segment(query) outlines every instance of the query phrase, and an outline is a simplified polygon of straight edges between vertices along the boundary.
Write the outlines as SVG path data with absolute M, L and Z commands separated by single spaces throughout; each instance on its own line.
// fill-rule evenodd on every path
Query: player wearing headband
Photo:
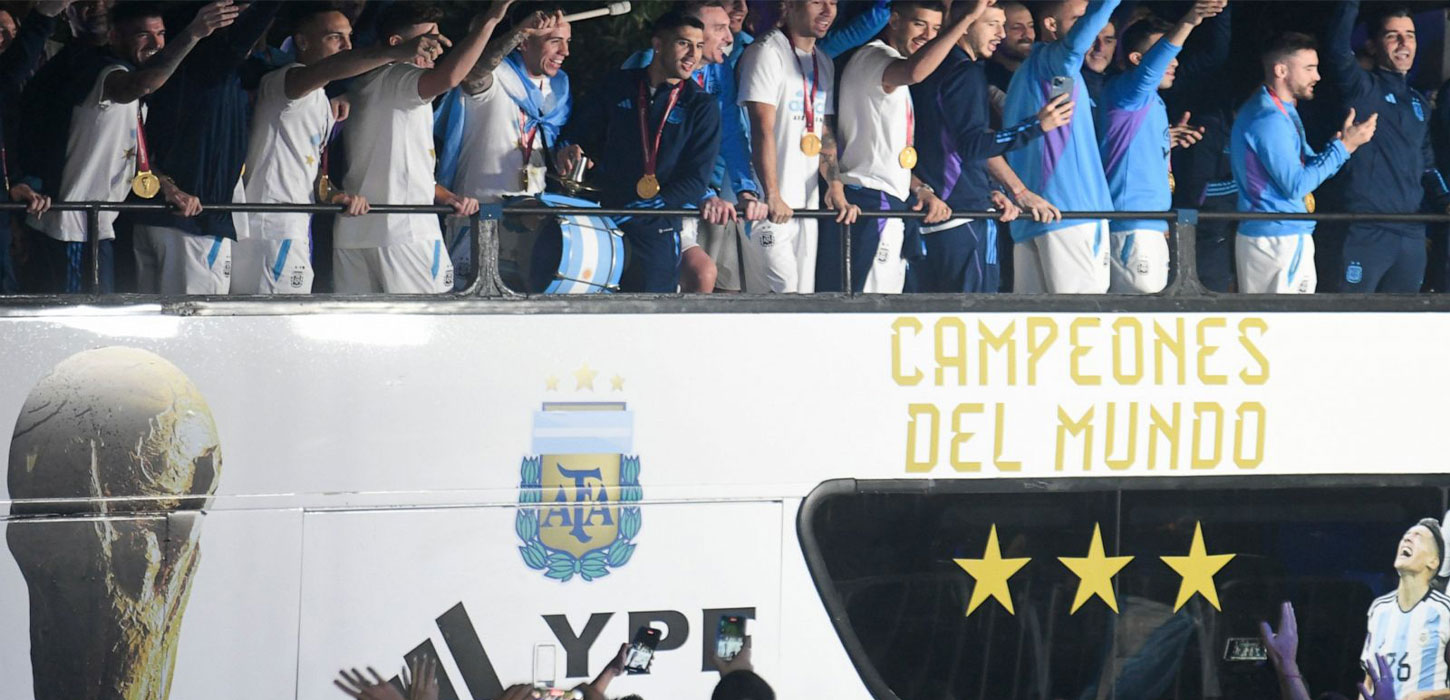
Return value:
M 1447 642 L 1450 638 L 1450 597 L 1435 587 L 1436 580 L 1446 575 L 1445 542 L 1441 524 L 1433 518 L 1425 518 L 1409 528 L 1398 543 L 1394 565 L 1399 580 L 1396 590 L 1375 599 L 1369 607 L 1367 633 L 1360 660 L 1367 672 L 1378 654 L 1389 659 L 1394 685 L 1394 697 L 1400 700 L 1432 700 L 1450 698 L 1447 688 Z
M 708 185 L 720 142 L 720 111 L 715 98 L 690 79 L 701 59 L 705 42 L 704 25 L 696 18 L 672 11 L 656 21 L 653 32 L 654 58 L 647 68 L 615 71 L 606 78 L 596 94 L 569 123 L 559 155 L 561 170 L 568 171 L 579 158 L 590 155 L 597 161 L 595 180 L 602 187 L 602 203 L 607 207 L 641 209 L 640 215 L 616 218 L 629 248 L 628 260 L 619 284 L 624 292 L 674 293 L 679 283 L 681 217 L 647 216 L 650 209 L 679 209 L 695 206 Z

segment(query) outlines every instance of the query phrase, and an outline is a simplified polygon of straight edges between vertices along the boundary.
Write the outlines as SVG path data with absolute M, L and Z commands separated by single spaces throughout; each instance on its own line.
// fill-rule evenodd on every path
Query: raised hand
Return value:
M 1373 667 L 1366 670 L 1373 687 L 1373 693 L 1363 683 L 1358 684 L 1361 700 L 1396 700 L 1394 688 L 1394 678 L 1387 656 L 1375 654 L 1377 668 Z
M 556 11 L 552 13 L 545 13 L 541 11 L 535 11 L 527 21 L 521 24 L 519 28 L 524 38 L 545 34 L 565 24 L 563 11 Z
M 431 657 L 418 656 L 412 663 L 412 667 L 403 667 L 402 675 L 404 686 L 408 691 L 408 700 L 438 700 L 439 691 L 436 676 L 437 660 Z
M 1045 105 L 1036 115 L 1044 132 L 1055 130 L 1070 123 L 1075 104 L 1070 99 L 1070 95 L 1065 93 L 1054 98 Z
M 515 0 L 494 0 L 489 8 L 484 15 L 485 21 L 492 21 L 496 23 L 503 20 L 510 8 L 515 2 Z
M 418 64 L 420 61 L 433 62 L 443 53 L 445 37 L 440 35 L 424 34 L 389 48 L 389 56 L 396 61 Z
M 1177 124 L 1170 127 L 1171 144 L 1173 148 L 1189 148 L 1202 139 L 1205 132 L 1203 127 L 1195 126 L 1188 124 L 1192 114 L 1186 111 Z
M 1340 133 L 1339 138 L 1351 154 L 1359 147 L 1370 141 L 1373 137 L 1377 128 L 1377 122 L 1378 114 L 1372 114 L 1370 118 L 1362 122 L 1355 123 L 1355 110 L 1351 108 Z
M 234 23 L 242 9 L 232 0 L 220 0 L 204 5 L 186 29 L 199 39 L 209 36 L 217 30 L 224 28 Z
M 1297 663 L 1296 659 L 1298 640 L 1296 619 L 1291 603 L 1285 601 L 1281 606 L 1279 627 L 1276 633 L 1266 621 L 1260 623 L 1261 637 L 1271 661 L 1281 673 L 1297 673 Z
M 386 682 L 372 667 L 367 668 L 372 677 L 371 681 L 355 668 L 350 670 L 344 669 L 339 672 L 340 678 L 334 680 L 334 685 L 348 695 L 358 700 L 405 700 L 401 694 L 391 685 Z
M 1228 0 L 1197 0 L 1182 20 L 1182 22 L 1196 27 L 1204 20 L 1220 14 L 1226 6 Z

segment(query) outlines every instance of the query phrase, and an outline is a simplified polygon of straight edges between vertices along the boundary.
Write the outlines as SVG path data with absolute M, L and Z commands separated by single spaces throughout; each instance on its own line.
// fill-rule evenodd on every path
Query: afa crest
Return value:
M 520 474 L 520 507 L 516 515 L 516 532 L 522 543 L 519 550 L 527 566 L 563 583 L 577 576 L 587 582 L 609 575 L 612 569 L 629 563 L 641 525 L 640 459 L 632 454 L 633 414 L 623 402 L 546 402 L 534 416 L 532 455 L 523 459 Z

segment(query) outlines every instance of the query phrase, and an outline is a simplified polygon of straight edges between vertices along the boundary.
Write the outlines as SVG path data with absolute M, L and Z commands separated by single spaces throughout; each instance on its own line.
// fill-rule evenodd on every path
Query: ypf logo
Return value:
M 634 539 L 640 530 L 642 489 L 639 482 L 640 460 L 633 452 L 633 414 L 624 401 L 598 400 L 606 397 L 593 395 L 598 372 L 585 365 L 573 373 L 577 397 L 597 400 L 545 401 L 534 414 L 531 455 L 523 458 L 516 532 L 523 544 L 518 548 L 526 565 L 561 583 L 578 576 L 586 582 L 608 575 L 612 569 L 628 564 L 636 545 Z M 609 393 L 624 392 L 624 379 L 616 374 L 610 381 Z M 547 392 L 560 392 L 558 377 L 548 378 Z

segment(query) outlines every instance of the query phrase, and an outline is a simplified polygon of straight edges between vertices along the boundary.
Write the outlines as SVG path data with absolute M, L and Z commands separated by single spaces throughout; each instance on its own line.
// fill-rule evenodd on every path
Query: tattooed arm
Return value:
M 834 118 L 827 116 L 823 122 L 822 137 L 822 150 L 820 154 L 820 174 L 828 182 L 828 190 L 823 200 L 827 208 L 839 212 L 836 221 L 845 224 L 854 223 L 859 216 L 860 210 L 858 206 L 849 203 L 845 196 L 844 186 L 840 179 L 840 171 L 837 141 L 834 132 Z
M 480 58 L 464 79 L 463 86 L 465 92 L 471 95 L 477 95 L 487 91 L 493 85 L 493 72 L 507 56 L 529 38 L 550 30 L 560 25 L 562 21 L 562 11 L 551 15 L 536 11 L 527 19 L 521 22 L 506 34 L 497 38 L 488 45 Z

